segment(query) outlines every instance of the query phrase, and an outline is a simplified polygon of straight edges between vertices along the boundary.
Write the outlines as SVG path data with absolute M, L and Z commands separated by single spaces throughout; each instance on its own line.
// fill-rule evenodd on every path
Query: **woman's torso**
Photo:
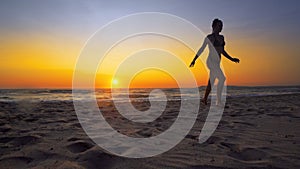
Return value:
M 224 37 L 225 36 L 214 34 L 209 34 L 207 37 L 207 38 L 210 42 L 209 44 L 208 42 L 209 50 L 209 55 L 207 59 L 207 64 L 209 68 L 213 67 L 214 66 L 219 66 L 221 58 L 221 54 L 224 49 L 225 44 Z

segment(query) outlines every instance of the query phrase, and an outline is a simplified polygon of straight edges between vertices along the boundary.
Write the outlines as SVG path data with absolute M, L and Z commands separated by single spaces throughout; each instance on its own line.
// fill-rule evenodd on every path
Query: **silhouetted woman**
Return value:
M 211 86 L 215 84 L 214 83 L 216 78 L 218 79 L 217 90 L 217 105 L 221 104 L 221 97 L 224 84 L 224 83 L 226 79 L 223 72 L 220 67 L 221 55 L 222 54 L 227 58 L 232 61 L 238 63 L 241 61 L 237 58 L 233 58 L 225 51 L 224 47 L 225 45 L 224 36 L 219 34 L 222 31 L 223 25 L 222 21 L 218 19 L 214 19 L 212 25 L 212 33 L 208 35 L 207 36 L 204 41 L 201 47 L 194 58 L 189 67 L 193 67 L 197 58 L 199 57 L 207 45 L 208 45 L 209 49 L 209 55 L 207 59 L 207 66 L 210 71 L 210 75 L 204 97 L 201 101 L 202 102 L 207 106 L 207 102 L 208 96 L 211 91 Z

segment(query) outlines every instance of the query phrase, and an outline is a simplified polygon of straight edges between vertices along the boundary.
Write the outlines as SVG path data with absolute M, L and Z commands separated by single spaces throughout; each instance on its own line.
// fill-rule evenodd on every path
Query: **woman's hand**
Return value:
M 189 67 L 193 67 L 195 63 L 195 60 L 193 60 L 190 65 Z
M 241 61 L 237 58 L 233 58 L 232 61 L 236 63 L 239 63 Z

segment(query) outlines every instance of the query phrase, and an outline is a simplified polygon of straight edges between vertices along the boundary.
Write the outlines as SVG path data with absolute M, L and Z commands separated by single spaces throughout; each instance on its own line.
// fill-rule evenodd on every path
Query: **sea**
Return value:
M 101 101 L 112 100 L 111 93 L 111 89 L 104 89 L 84 90 L 86 89 L 75 90 L 80 92 L 80 96 L 73 97 L 72 93 L 73 93 L 72 89 L 0 89 L 0 102 L 9 102 L 24 101 L 24 100 L 32 102 L 48 101 L 52 102 L 59 101 L 69 101 L 71 102 L 75 100 L 78 101 L 87 99 L 92 94 L 96 99 Z M 227 86 L 226 89 L 226 94 L 225 94 L 227 98 L 236 97 L 249 97 L 264 96 L 277 95 L 296 94 L 300 94 L 300 86 L 257 86 L 253 87 L 243 86 Z M 183 95 L 182 91 L 184 91 L 185 98 L 195 99 L 200 96 L 193 92 L 193 90 L 186 88 L 180 90 L 176 88 L 163 88 L 159 90 L 164 92 L 157 92 L 151 95 L 151 99 L 158 100 L 163 99 L 167 97 L 168 100 L 180 100 L 182 95 Z M 131 101 L 142 102 L 149 99 L 149 93 L 155 89 L 151 88 L 135 88 L 129 90 L 129 97 Z M 125 89 L 118 89 L 114 91 L 114 101 L 122 102 L 127 95 Z M 205 89 L 205 85 L 199 88 L 200 95 L 203 96 Z

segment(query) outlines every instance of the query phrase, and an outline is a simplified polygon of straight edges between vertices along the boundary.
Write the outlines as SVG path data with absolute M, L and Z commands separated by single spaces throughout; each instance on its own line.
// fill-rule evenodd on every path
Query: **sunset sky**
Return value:
M 225 48 L 229 54 L 242 60 L 240 64 L 235 64 L 224 58 L 222 60 L 226 75 L 228 85 L 244 85 L 248 86 L 267 85 L 300 85 L 300 32 L 300 14 L 299 10 L 300 2 L 296 0 L 289 0 L 285 1 L 279 0 L 253 0 L 249 1 L 231 0 L 209 0 L 205 1 L 197 0 L 154 0 L 148 1 L 140 0 L 100 1 L 70 0 L 48 0 L 44 1 L 34 0 L 21 1 L 13 0 L 5 0 L 0 2 L 0 55 L 1 59 L 0 66 L 0 88 L 72 88 L 72 78 L 76 60 L 89 37 L 101 27 L 111 21 L 123 16 L 139 12 L 162 12 L 178 16 L 191 22 L 206 34 L 211 33 L 211 23 L 214 18 L 220 18 L 224 24 L 222 33 L 225 37 L 226 44 Z M 175 79 L 164 73 L 151 70 L 141 73 L 133 78 L 131 87 L 176 87 Z M 112 71 L 104 61 L 103 70 L 96 79 L 96 87 L 108 87 L 112 84 L 118 88 L 123 79 L 112 79 Z M 192 70 L 199 85 L 206 85 L 208 77 L 205 67 L 199 60 Z M 188 66 L 195 54 L 185 49 L 177 50 L 178 54 Z M 176 42 L 162 40 L 162 46 L 172 48 Z M 140 42 L 136 39 L 123 42 L 129 46 L 134 46 Z M 118 50 L 118 55 L 126 55 L 126 49 Z M 151 37 L 144 37 L 144 41 L 151 41 Z

